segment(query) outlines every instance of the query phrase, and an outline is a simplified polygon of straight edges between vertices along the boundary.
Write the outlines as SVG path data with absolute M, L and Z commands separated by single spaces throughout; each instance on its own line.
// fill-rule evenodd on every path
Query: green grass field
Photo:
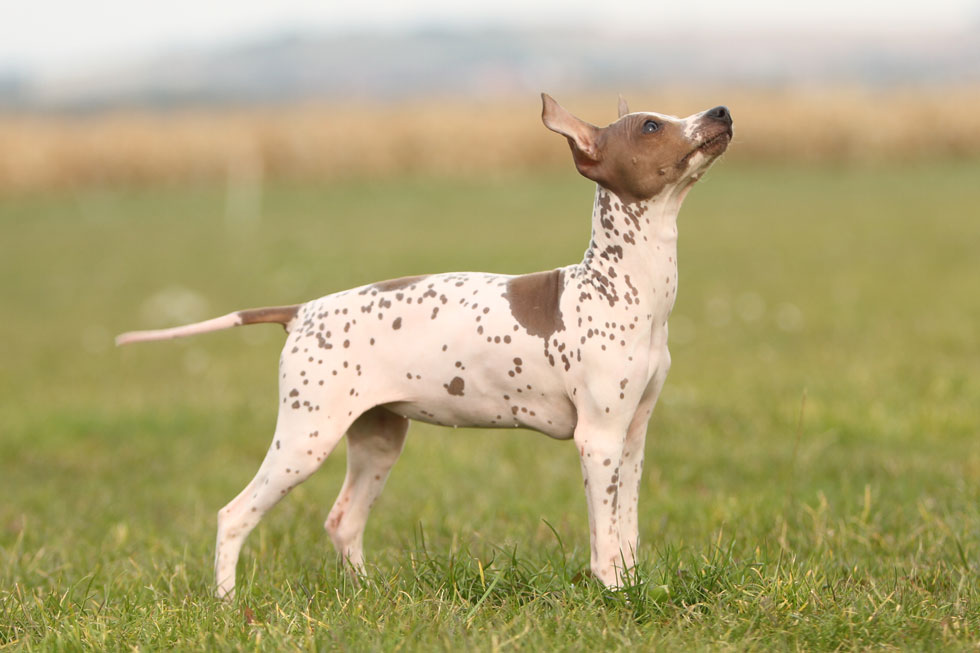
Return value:
M 239 569 L 239 599 L 227 606 L 210 597 L 215 513 L 251 479 L 268 445 L 275 417 L 275 375 L 282 330 L 262 327 L 116 350 L 110 343 L 115 332 L 207 317 L 246 307 L 295 302 L 382 278 L 455 269 L 525 272 L 578 261 L 588 241 L 592 187 L 573 174 L 478 181 L 410 179 L 317 187 L 276 185 L 266 188 L 259 222 L 229 210 L 224 188 L 83 191 L 0 201 L 0 649 L 205 649 L 752 650 L 975 649 L 980 643 L 980 220 L 980 161 L 871 168 L 742 167 L 720 163 L 691 195 L 680 216 L 680 294 L 671 324 L 673 368 L 651 426 L 641 493 L 641 566 L 634 587 L 610 594 L 588 578 L 588 531 L 575 447 L 530 432 L 445 430 L 417 424 L 367 528 L 370 581 L 354 588 L 339 568 L 322 523 L 343 478 L 342 446 L 318 473 L 271 512 L 246 543 Z

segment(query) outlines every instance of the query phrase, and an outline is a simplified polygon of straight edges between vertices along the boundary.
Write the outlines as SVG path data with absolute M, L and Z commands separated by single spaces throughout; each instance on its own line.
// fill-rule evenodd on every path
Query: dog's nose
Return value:
M 718 106 L 711 109 L 706 112 L 706 117 L 719 121 L 731 126 L 733 122 L 731 114 L 726 106 Z

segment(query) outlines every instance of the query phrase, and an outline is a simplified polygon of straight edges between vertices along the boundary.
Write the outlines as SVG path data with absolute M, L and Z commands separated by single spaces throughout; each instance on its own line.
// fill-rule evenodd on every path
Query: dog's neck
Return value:
M 623 202 L 618 196 L 601 186 L 597 187 L 592 219 L 592 237 L 581 267 L 600 284 L 604 282 L 636 288 L 644 295 L 649 296 L 661 289 L 665 282 L 664 276 L 665 270 L 675 270 L 670 275 L 676 283 L 677 231 L 676 218 L 682 202 L 694 180 L 688 180 L 684 183 L 668 187 L 654 198 L 630 203 Z

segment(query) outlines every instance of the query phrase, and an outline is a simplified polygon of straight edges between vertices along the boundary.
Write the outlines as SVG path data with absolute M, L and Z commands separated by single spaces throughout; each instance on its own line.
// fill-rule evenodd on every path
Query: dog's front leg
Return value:
M 621 546 L 619 507 L 618 503 L 621 485 L 620 476 L 620 466 L 623 455 L 626 431 L 625 425 L 585 421 L 581 415 L 573 437 L 580 455 L 589 517 L 591 550 L 591 571 L 606 587 L 617 587 L 621 585 L 624 556 Z
M 628 429 L 620 472 L 620 493 L 618 503 L 620 519 L 621 547 L 624 553 L 627 570 L 635 566 L 638 549 L 638 502 L 644 458 L 644 447 L 650 418 L 662 389 L 670 366 L 670 357 L 666 347 L 661 355 L 660 361 L 641 399 Z

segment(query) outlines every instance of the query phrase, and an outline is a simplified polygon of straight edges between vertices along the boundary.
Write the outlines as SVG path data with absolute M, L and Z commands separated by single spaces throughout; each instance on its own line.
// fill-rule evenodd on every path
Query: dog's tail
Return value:
M 117 346 L 138 342 L 161 340 L 185 337 L 239 326 L 263 323 L 277 323 L 282 325 L 288 333 L 290 324 L 295 318 L 302 304 L 297 305 L 252 309 L 233 312 L 223 316 L 200 322 L 167 329 L 126 332 L 118 336 L 115 341 Z

